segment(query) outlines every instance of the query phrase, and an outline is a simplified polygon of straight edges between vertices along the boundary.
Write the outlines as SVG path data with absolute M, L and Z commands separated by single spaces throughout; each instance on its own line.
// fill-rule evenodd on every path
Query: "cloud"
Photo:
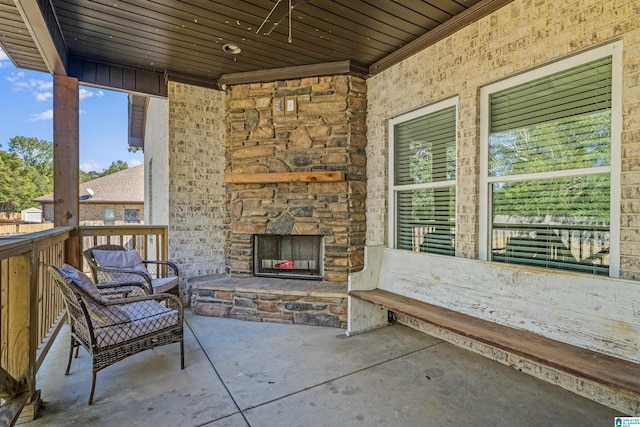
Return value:
M 25 79 L 25 72 L 12 72 L 10 76 L 5 78 L 11 83 L 14 91 L 30 91 L 38 103 L 45 101 L 53 97 L 52 89 L 53 89 L 53 80 L 31 79 Z
M 37 101 L 40 102 L 45 101 L 48 99 L 53 97 L 53 93 L 48 91 L 46 92 L 36 93 L 35 96 Z
M 79 167 L 82 171 L 86 172 L 95 171 L 100 171 L 104 170 L 104 168 L 101 164 L 94 160 L 89 160 L 80 164 Z
M 131 159 L 127 161 L 127 165 L 128 163 L 129 167 L 132 167 L 138 166 L 142 164 L 143 164 L 143 162 L 137 159 Z
M 99 90 L 95 91 L 91 91 L 87 89 L 83 88 L 79 88 L 79 99 L 82 100 L 87 98 L 96 97 L 100 97 L 104 96 L 104 95 L 103 91 Z
M 43 112 L 35 114 L 31 114 L 29 120 L 27 121 L 32 122 L 47 120 L 51 120 L 53 117 L 53 111 L 54 110 L 50 109 Z

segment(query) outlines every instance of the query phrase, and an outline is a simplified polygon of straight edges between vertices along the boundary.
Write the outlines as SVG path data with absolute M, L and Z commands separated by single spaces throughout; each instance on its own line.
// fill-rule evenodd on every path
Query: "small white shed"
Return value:
M 42 221 L 42 209 L 33 207 L 21 211 L 21 222 L 39 223 L 43 222 Z

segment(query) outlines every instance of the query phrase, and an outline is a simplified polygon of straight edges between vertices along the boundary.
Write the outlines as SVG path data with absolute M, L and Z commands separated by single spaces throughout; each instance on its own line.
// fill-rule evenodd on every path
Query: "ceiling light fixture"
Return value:
M 241 49 L 238 45 L 234 44 L 225 44 L 222 49 L 223 49 L 224 52 L 227 53 L 235 55 L 240 54 L 242 50 Z

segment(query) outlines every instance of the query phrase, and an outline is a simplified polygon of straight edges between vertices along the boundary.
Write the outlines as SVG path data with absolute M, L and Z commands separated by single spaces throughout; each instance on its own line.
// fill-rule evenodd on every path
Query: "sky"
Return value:
M 80 86 L 80 169 L 86 172 L 91 171 L 103 172 L 113 161 L 120 160 L 127 162 L 130 167 L 142 164 L 145 160 L 142 151 L 134 153 L 128 151 L 128 100 L 126 93 L 85 86 Z M 7 151 L 10 138 L 17 136 L 34 137 L 42 140 L 53 141 L 53 77 L 49 74 L 16 68 L 4 52 L 0 48 L 0 149 Z

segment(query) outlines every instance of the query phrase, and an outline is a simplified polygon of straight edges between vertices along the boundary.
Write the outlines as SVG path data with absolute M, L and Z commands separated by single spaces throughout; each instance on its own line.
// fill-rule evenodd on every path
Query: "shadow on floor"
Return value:
M 87 406 L 91 375 L 89 356 L 81 350 L 79 358 L 74 360 L 70 376 L 64 376 L 68 346 L 68 331 L 64 328 L 38 374 L 38 385 L 47 404 L 39 419 L 24 425 L 33 426 L 248 426 L 430 426 L 455 425 L 500 426 L 612 426 L 616 411 L 437 339 L 400 325 L 392 326 L 353 337 L 345 337 L 343 329 L 251 322 L 192 315 L 188 310 L 185 314 L 188 326 L 185 331 L 185 370 L 180 370 L 178 345 L 165 346 L 133 356 L 98 373 L 94 405 Z

